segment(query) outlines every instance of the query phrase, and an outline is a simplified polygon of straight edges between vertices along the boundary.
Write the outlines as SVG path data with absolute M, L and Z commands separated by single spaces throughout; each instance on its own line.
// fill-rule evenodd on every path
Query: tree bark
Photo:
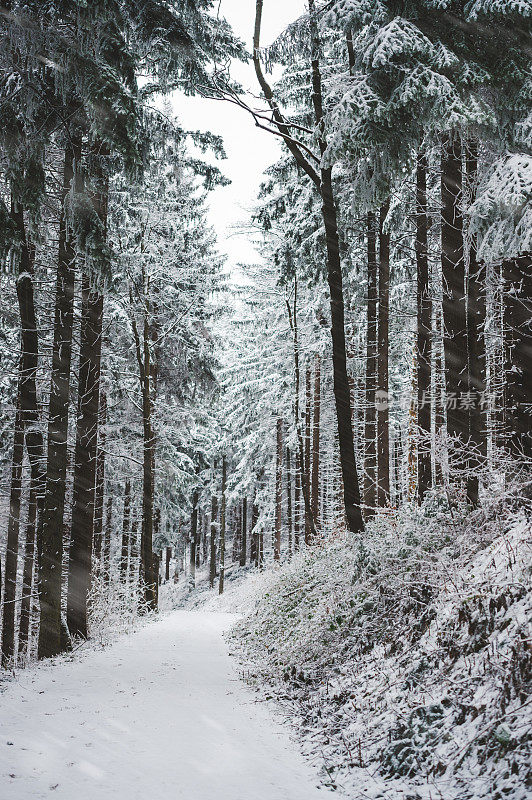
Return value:
M 328 282 L 330 294 L 331 326 L 333 357 L 333 381 L 338 431 L 338 436 L 343 483 L 343 491 L 345 511 L 348 529 L 352 532 L 361 532 L 364 528 L 362 517 L 360 491 L 355 457 L 352 424 L 351 401 L 347 368 L 343 283 L 337 215 L 332 179 L 332 168 L 322 166 L 320 172 L 321 181 L 320 190 L 322 202 L 322 212 L 326 241 Z M 319 146 L 322 159 L 327 149 L 327 141 L 325 131 L 320 63 L 320 54 L 321 46 L 318 29 L 314 0 L 309 0 L 311 42 L 312 54 L 311 58 L 312 94 L 316 123 L 318 127 Z
M 377 505 L 384 508 L 389 501 L 390 494 L 389 413 L 389 302 L 390 280 L 390 235 L 383 230 L 390 203 L 386 202 L 380 209 L 379 232 L 379 273 L 378 308 L 377 385 L 376 409 L 377 421 Z
M 210 552 L 209 573 L 210 585 L 213 589 L 217 572 L 217 549 L 216 545 L 217 531 L 217 524 L 218 502 L 215 490 L 213 490 L 211 498 L 211 511 Z M 218 463 L 214 462 L 213 469 L 213 476 L 216 474 L 217 464 Z
M 303 467 L 303 484 L 306 485 L 309 502 L 305 507 L 305 545 L 310 545 L 312 541 L 311 519 L 312 515 L 311 508 L 311 416 L 312 412 L 311 399 L 311 372 L 310 365 L 307 364 L 305 376 L 305 447 Z
M 301 533 L 302 525 L 302 516 L 301 489 L 301 461 L 299 451 L 296 449 L 296 467 L 295 478 L 294 501 L 294 551 L 298 552 L 300 548 Z
M 91 580 L 92 549 L 94 530 L 96 474 L 98 454 L 98 431 L 103 317 L 104 305 L 103 296 L 85 274 L 82 278 L 82 309 L 77 422 L 74 469 L 73 502 L 68 575 L 67 622 L 71 634 L 87 638 L 87 603 Z M 96 190 L 90 198 L 105 233 L 107 229 L 108 201 L 108 180 L 100 164 L 100 158 L 107 153 L 101 144 L 95 143 L 92 148 L 93 161 L 97 165 L 92 169 Z
M 18 649 L 18 661 L 21 665 L 28 651 L 31 605 L 33 586 L 33 580 L 37 514 L 37 506 L 38 502 L 37 491 L 32 481 L 30 489 L 25 536 L 22 594 L 19 624 Z
M 312 455 L 312 514 L 316 527 L 318 526 L 319 512 L 319 476 L 320 454 L 320 416 L 321 394 L 321 368 L 319 354 L 315 356 L 314 378 L 314 393 L 313 416 L 313 432 Z
M 377 457 L 376 446 L 376 407 L 377 369 L 377 267 L 376 240 L 376 222 L 374 214 L 370 212 L 367 218 L 367 250 L 368 272 L 367 325 L 366 372 L 365 403 L 365 460 L 364 495 L 365 517 L 367 521 L 375 514 L 376 496 Z
M 170 578 L 170 566 L 172 554 L 172 546 L 166 546 L 165 551 L 165 583 L 169 582 Z
M 22 482 L 22 474 L 24 447 L 24 434 L 20 404 L 20 392 L 18 392 L 16 410 L 11 473 L 11 480 L 5 564 L 5 587 L 3 605 L 3 620 L 1 650 L 1 657 L 2 667 L 9 668 L 13 666 L 15 654 L 15 609 L 19 540 Z
M 107 401 L 106 394 L 102 392 L 100 396 L 99 409 L 99 422 L 95 490 L 95 500 L 93 534 L 93 552 L 95 564 L 101 567 L 104 513 L 105 463 L 105 428 L 107 420 Z
M 123 517 L 120 564 L 120 577 L 122 582 L 127 581 L 128 571 L 128 566 L 130 531 L 131 509 L 131 483 L 129 479 L 126 479 L 124 493 Z
M 469 444 L 467 486 L 467 500 L 475 509 L 479 504 L 479 475 L 484 470 L 487 459 L 487 423 L 484 417 L 482 402 L 485 397 L 486 388 L 485 365 L 485 347 L 482 332 L 485 319 L 485 267 L 478 264 L 475 239 L 470 242 L 467 284 L 467 312 L 468 408 L 468 432 Z M 470 202 L 474 201 L 477 179 L 478 146 L 471 138 L 466 145 L 466 170 L 470 193 Z
M 139 374 L 139 378 L 142 401 L 143 442 L 143 489 L 141 539 L 141 566 L 144 589 L 144 599 L 148 608 L 155 609 L 156 605 L 155 590 L 155 577 L 153 573 L 153 526 L 154 504 L 154 449 L 155 445 L 152 424 L 152 375 L 150 345 L 150 328 L 148 318 L 147 297 L 145 297 L 143 340 L 142 345 L 134 316 L 132 318 L 132 323 Z
M 73 134 L 67 141 L 65 148 L 59 231 L 59 242 L 50 397 L 49 402 L 46 484 L 43 514 L 41 543 L 39 547 L 40 559 L 39 583 L 40 605 L 40 621 L 38 655 L 40 659 L 56 655 L 62 651 L 61 634 L 61 602 L 64 517 L 68 452 L 67 448 L 73 321 L 75 263 L 75 247 L 69 233 L 66 215 L 66 202 L 73 183 L 75 192 L 79 190 L 79 167 L 81 160 L 81 135 Z
M 259 534 L 257 530 L 258 516 L 258 505 L 254 502 L 252 506 L 251 523 L 251 537 L 252 547 L 251 560 L 257 569 L 259 566 Z
M 443 315 L 445 330 L 444 340 L 447 412 L 447 430 L 451 451 L 450 456 L 451 470 L 460 470 L 465 462 L 461 453 L 469 438 L 467 410 L 462 407 L 462 394 L 467 392 L 467 331 L 465 285 L 462 203 L 462 152 L 459 134 L 447 134 L 444 138 L 442 149 L 441 197 L 442 201 L 441 226 L 443 294 Z
M 241 528 L 240 551 L 239 565 L 243 567 L 246 565 L 247 555 L 247 528 L 248 506 L 247 498 L 245 495 L 242 505 L 242 523 Z
M 82 309 L 77 422 L 74 469 L 73 504 L 68 573 L 67 624 L 71 635 L 87 638 L 87 601 L 90 588 L 93 538 L 99 408 L 101 349 L 103 314 L 103 295 L 91 289 L 88 277 L 82 276 Z
M 282 430 L 283 424 L 282 419 L 278 418 L 276 425 L 276 468 L 275 501 L 275 527 L 274 550 L 274 561 L 279 561 L 281 552 L 282 505 L 282 457 L 283 439 Z
M 288 553 L 289 559 L 292 555 L 293 549 L 293 537 L 294 521 L 292 507 L 292 482 L 291 478 L 292 462 L 292 455 L 289 447 L 286 447 L 286 484 L 287 506 L 287 518 L 288 540 Z
M 420 151 L 417 158 L 416 179 L 416 239 L 415 244 L 417 268 L 417 346 L 418 426 L 420 437 L 417 456 L 418 490 L 418 502 L 422 502 L 427 492 L 432 487 L 432 468 L 430 436 L 431 432 L 431 348 L 432 304 L 430 294 L 428 255 L 428 243 L 429 221 L 427 210 L 427 188 L 426 184 L 427 160 L 425 153 Z
M 194 588 L 195 584 L 196 566 L 196 553 L 198 542 L 198 490 L 194 489 L 192 497 L 191 524 L 190 543 L 190 573 L 189 580 L 191 588 Z
M 532 392 L 532 327 L 532 258 L 530 254 L 525 254 L 517 258 L 505 261 L 502 266 L 505 283 L 504 304 L 506 394 L 505 398 L 506 412 L 506 444 L 509 451 L 514 458 L 532 459 L 532 426 L 531 422 Z
M 227 472 L 227 463 L 225 454 L 222 458 L 222 475 L 221 498 L 220 525 L 220 544 L 219 548 L 220 552 L 219 594 L 222 594 L 224 590 L 225 568 L 225 539 L 226 517 L 226 494 Z
M 111 578 L 111 547 L 113 527 L 113 496 L 109 493 L 106 506 L 106 515 L 103 545 L 102 573 L 105 581 L 108 584 Z

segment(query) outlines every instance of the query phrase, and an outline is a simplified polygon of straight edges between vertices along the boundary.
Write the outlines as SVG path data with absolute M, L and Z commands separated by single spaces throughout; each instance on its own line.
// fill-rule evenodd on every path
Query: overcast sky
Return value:
M 209 199 L 210 221 L 218 235 L 220 251 L 227 254 L 229 269 L 240 262 L 253 263 L 257 261 L 257 253 L 245 236 L 236 234 L 232 227 L 249 219 L 247 211 L 255 199 L 264 169 L 276 160 L 280 152 L 280 145 L 276 137 L 257 128 L 250 115 L 228 103 L 175 95 L 174 110 L 183 127 L 192 130 L 208 130 L 223 137 L 228 159 L 218 163 L 223 172 L 233 182 L 230 186 L 214 190 Z M 269 45 L 284 28 L 305 10 L 305 0 L 265 0 L 261 41 L 262 45 Z M 251 53 L 255 10 L 255 0 L 221 0 L 220 14 L 226 18 Z M 258 90 L 253 66 L 237 63 L 233 69 L 234 76 L 245 87 L 258 94 Z

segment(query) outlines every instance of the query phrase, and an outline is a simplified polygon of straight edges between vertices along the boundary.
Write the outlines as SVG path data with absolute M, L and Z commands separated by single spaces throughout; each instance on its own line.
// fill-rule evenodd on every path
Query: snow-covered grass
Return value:
M 340 537 L 299 555 L 279 569 L 239 584 L 240 602 L 252 610 L 234 629 L 231 643 L 238 648 L 255 685 L 280 699 L 302 735 L 306 752 L 321 765 L 324 784 L 345 789 L 351 797 L 463 800 L 470 798 L 526 798 L 530 709 L 529 700 L 531 656 L 530 624 L 530 487 L 520 491 L 470 515 L 462 515 L 441 496 L 432 497 L 423 509 L 409 508 L 377 518 L 361 537 Z

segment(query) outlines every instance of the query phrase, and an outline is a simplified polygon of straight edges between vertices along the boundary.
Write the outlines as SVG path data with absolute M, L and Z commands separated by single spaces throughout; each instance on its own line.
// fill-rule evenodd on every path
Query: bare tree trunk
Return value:
M 170 578 L 170 566 L 172 554 L 172 546 L 166 546 L 165 551 L 165 583 L 169 582 Z
M 88 277 L 82 276 L 82 309 L 77 423 L 74 468 L 73 504 L 68 573 L 67 624 L 71 635 L 87 638 L 87 600 L 90 587 L 93 537 L 99 408 L 101 344 L 103 317 L 103 296 L 91 289 Z
M 130 537 L 129 575 L 129 581 L 133 586 L 136 582 L 138 586 L 139 568 L 139 554 L 138 531 L 138 519 L 136 513 L 132 513 Z
M 364 502 L 366 519 L 370 519 L 375 514 L 376 498 L 376 484 L 377 464 L 376 441 L 376 409 L 375 396 L 377 385 L 377 266 L 376 243 L 376 223 L 374 214 L 370 212 L 367 219 L 368 278 L 367 319 L 366 387 L 365 407 L 365 457 Z
M 1 646 L 2 654 L 2 667 L 8 668 L 13 666 L 15 654 L 15 608 L 19 542 L 22 483 L 22 472 L 24 448 L 24 434 L 20 404 L 20 390 L 17 397 L 12 463 L 6 555 L 5 560 L 5 588 L 3 606 L 3 621 Z
M 441 193 L 442 203 L 441 226 L 443 294 L 443 314 L 445 329 L 444 339 L 447 410 L 447 430 L 450 442 L 461 449 L 466 446 L 469 438 L 467 410 L 462 407 L 462 394 L 467 392 L 467 326 L 466 311 L 462 205 L 462 175 L 461 144 L 459 134 L 447 134 L 444 139 L 442 147 L 442 158 Z M 455 470 L 464 467 L 464 459 L 458 452 L 452 458 L 452 466 Z
M 377 372 L 377 387 L 378 393 L 376 401 L 377 429 L 377 501 L 378 507 L 385 507 L 389 501 L 390 487 L 389 464 L 390 466 L 389 443 L 389 302 L 390 280 L 390 235 L 384 231 L 384 225 L 389 207 L 389 201 L 380 208 L 379 237 L 379 278 Z
M 481 333 L 485 319 L 485 269 L 477 263 L 476 243 L 473 239 L 470 243 L 467 283 L 467 321 L 468 397 L 468 426 L 469 446 L 467 488 L 467 499 L 474 508 L 479 505 L 479 474 L 484 470 L 487 459 L 487 424 L 484 418 L 482 403 L 486 391 L 484 338 Z M 474 199 L 476 190 L 478 149 L 476 142 L 470 139 L 467 145 L 466 156 L 466 170 L 469 186 L 471 203 Z
M 345 511 L 348 529 L 352 532 L 361 532 L 364 528 L 361 510 L 361 503 L 358 476 L 355 460 L 350 393 L 347 369 L 343 283 L 337 215 L 332 182 L 332 168 L 322 166 L 320 191 L 322 202 L 322 214 L 326 239 L 328 280 L 330 294 L 331 328 L 333 351 L 333 381 L 338 431 L 338 436 L 343 483 L 343 491 Z M 321 48 L 314 0 L 309 0 L 311 47 L 312 98 L 318 132 L 320 152 L 323 157 L 327 149 L 327 142 L 325 132 L 320 63 Z
M 247 497 L 245 496 L 243 500 L 242 507 L 242 521 L 241 530 L 240 553 L 240 558 L 239 563 L 242 567 L 246 565 L 247 555 L 247 528 L 248 506 Z
M 299 450 L 296 450 L 296 465 L 295 480 L 294 503 L 294 548 L 295 552 L 299 552 L 300 547 L 302 520 L 301 485 L 301 462 Z
M 194 489 L 192 497 L 191 524 L 190 545 L 190 573 L 189 580 L 191 588 L 195 588 L 196 562 L 196 554 L 198 542 L 198 490 Z
M 321 380 L 320 359 L 318 354 L 315 358 L 314 391 L 313 428 L 312 463 L 312 516 L 317 527 L 319 516 L 319 473 L 320 451 L 320 415 L 321 393 Z
M 67 461 L 68 457 L 67 446 L 73 321 L 75 263 L 75 249 L 73 240 L 69 238 L 66 211 L 67 198 L 73 183 L 75 191 L 79 191 L 79 178 L 81 158 L 81 136 L 75 132 L 67 141 L 65 148 L 59 236 L 51 384 L 49 404 L 46 484 L 42 528 L 42 541 L 39 547 L 40 559 L 39 585 L 40 589 L 40 623 L 38 649 L 39 658 L 51 657 L 61 652 L 61 607 L 63 540 Z
M 442 439 L 445 423 L 445 380 L 443 330 L 443 312 L 441 303 L 438 301 L 435 312 L 435 317 L 437 337 L 437 343 L 436 352 L 434 360 L 435 372 L 433 378 L 435 415 L 435 442 L 440 451 L 434 455 L 435 467 L 435 481 L 437 486 L 442 486 L 444 482 L 444 454 L 442 451 Z
M 282 428 L 283 424 L 282 419 L 278 418 L 276 425 L 276 439 L 277 443 L 276 448 L 276 482 L 275 505 L 275 528 L 274 551 L 274 561 L 280 561 L 281 545 L 282 511 L 282 455 L 283 441 Z
M 216 545 L 217 531 L 217 526 L 218 500 L 214 489 L 211 498 L 211 515 L 210 552 L 209 575 L 211 588 L 213 588 L 217 572 L 217 549 Z M 218 463 L 214 462 L 213 469 L 213 476 L 216 474 L 217 464 Z
M 99 419 L 98 442 L 96 472 L 95 495 L 94 521 L 93 530 L 93 553 L 94 559 L 101 567 L 104 514 L 105 463 L 105 428 L 107 420 L 107 401 L 106 394 L 102 392 L 100 396 L 99 410 L 100 408 Z
M 113 498 L 110 493 L 107 499 L 106 516 L 104 536 L 103 546 L 102 573 L 106 583 L 110 583 L 111 573 L 111 548 L 113 525 Z
M 122 582 L 127 581 L 128 571 L 129 541 L 130 537 L 131 497 L 131 483 L 129 479 L 126 479 L 124 493 L 123 517 L 120 568 L 120 577 Z
M 532 459 L 532 430 L 530 422 L 530 410 L 532 403 L 532 262 L 531 254 L 525 254 L 517 258 L 505 261 L 502 265 L 505 283 L 504 300 L 504 314 L 506 373 L 506 444 L 511 454 L 517 458 Z
M 156 581 L 153 571 L 153 528 L 154 506 L 154 456 L 155 444 L 152 423 L 152 389 L 151 384 L 153 375 L 151 363 L 150 343 L 151 333 L 148 319 L 147 298 L 145 298 L 143 337 L 142 345 L 134 316 L 132 318 L 132 325 L 134 337 L 142 401 L 143 441 L 143 492 L 141 538 L 141 564 L 144 587 L 145 599 L 148 608 L 156 609 L 155 587 Z M 131 302 L 133 307 L 132 295 Z
M 430 438 L 431 430 L 431 345 L 432 305 L 430 293 L 428 254 L 428 242 L 429 220 L 427 209 L 427 189 L 426 185 L 427 159 L 425 153 L 419 151 L 417 160 L 416 179 L 416 241 L 415 245 L 417 266 L 417 344 L 418 426 L 421 442 L 418 442 L 418 502 L 422 502 L 425 495 L 432 485 L 432 471 Z
M 22 594 L 19 624 L 18 649 L 18 661 L 20 665 L 28 651 L 31 603 L 33 586 L 34 559 L 35 548 L 37 513 L 37 491 L 34 485 L 32 476 L 30 487 L 25 537 Z
M 220 525 L 220 544 L 219 548 L 220 552 L 219 594 L 222 594 L 224 590 L 225 568 L 225 539 L 226 517 L 226 494 L 227 472 L 227 465 L 226 456 L 223 454 L 222 461 L 222 475 L 221 498 Z
M 303 467 L 304 472 L 303 477 L 303 483 L 307 488 L 310 501 L 311 479 L 311 378 L 311 370 L 308 363 L 306 369 L 305 392 L 305 447 Z M 306 545 L 310 545 L 312 540 L 311 521 L 311 502 L 305 508 L 305 541 Z
M 251 535 L 252 547 L 251 560 L 258 569 L 259 566 L 259 534 L 257 530 L 258 516 L 258 507 L 254 501 L 252 506 L 251 525 Z
M 305 540 L 308 544 L 316 535 L 316 527 L 311 510 L 310 485 L 310 467 L 306 468 L 310 461 L 310 372 L 307 372 L 307 397 L 305 442 L 303 438 L 300 415 L 300 361 L 298 329 L 297 302 L 298 291 L 297 275 L 294 279 L 294 295 L 292 308 L 287 298 L 287 304 L 290 326 L 293 333 L 294 365 L 294 417 L 297 439 L 297 450 L 300 463 L 305 465 L 305 470 L 300 473 L 301 487 L 305 509 Z
M 292 483 L 291 479 L 292 459 L 290 448 L 286 447 L 286 483 L 287 505 L 287 518 L 288 540 L 288 553 L 289 559 L 292 555 L 293 549 L 293 528 L 292 499 Z

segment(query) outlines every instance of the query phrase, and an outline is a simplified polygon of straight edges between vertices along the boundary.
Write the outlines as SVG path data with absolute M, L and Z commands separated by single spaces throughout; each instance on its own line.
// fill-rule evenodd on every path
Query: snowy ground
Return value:
M 22 671 L 0 697 L 0 797 L 4 800 L 40 800 L 45 797 L 66 800 L 134 800 L 142 798 L 204 800 L 313 800 L 330 796 L 317 787 L 318 780 L 287 733 L 272 714 L 240 680 L 234 660 L 230 657 L 223 634 L 236 618 L 232 614 L 209 611 L 175 611 L 105 650 L 84 652 L 81 657 L 44 664 Z

